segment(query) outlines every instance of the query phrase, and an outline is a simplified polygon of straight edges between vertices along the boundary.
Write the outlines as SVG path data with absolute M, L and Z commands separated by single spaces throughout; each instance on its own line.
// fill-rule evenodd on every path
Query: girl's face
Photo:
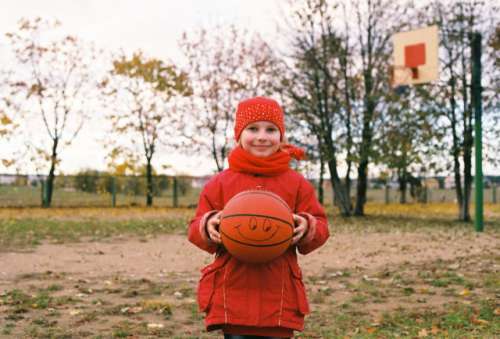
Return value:
M 279 150 L 281 136 L 280 131 L 276 125 L 267 121 L 258 121 L 249 124 L 245 127 L 240 136 L 240 142 L 242 147 L 253 155 L 259 157 L 266 157 L 272 155 Z

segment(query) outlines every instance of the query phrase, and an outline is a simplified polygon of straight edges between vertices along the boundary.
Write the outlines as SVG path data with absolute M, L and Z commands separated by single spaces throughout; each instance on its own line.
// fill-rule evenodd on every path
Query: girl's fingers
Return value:
M 302 218 L 298 215 L 297 214 L 293 214 L 293 219 L 296 224 L 300 224 L 300 222 Z
M 220 211 L 216 213 L 214 217 L 214 221 L 215 221 L 217 225 L 220 224 L 220 217 L 222 213 L 222 211 Z
M 296 214 L 293 214 L 293 219 L 296 226 L 297 227 L 299 227 L 305 224 L 308 221 L 305 218 Z
M 300 241 L 300 240 L 305 234 L 307 230 L 307 220 L 304 218 L 300 216 L 294 214 L 294 219 L 298 221 L 299 221 L 294 229 L 293 233 L 292 244 L 295 244 Z
M 303 236 L 305 232 L 304 226 L 300 226 L 294 229 L 294 235 L 292 239 L 292 244 L 296 244 Z
M 305 226 L 304 225 L 300 225 L 296 227 L 293 231 L 294 234 L 303 233 L 304 233 L 305 229 Z
M 221 241 L 220 237 L 220 233 L 216 232 L 218 231 L 213 230 L 210 232 L 210 236 L 211 240 L 217 243 L 220 243 Z
M 217 229 L 218 224 L 217 223 L 215 219 L 211 219 L 213 220 L 210 220 L 207 226 L 207 232 L 211 240 L 216 243 L 221 243 L 220 234 Z
M 302 235 L 297 235 L 295 236 L 294 236 L 292 240 L 292 244 L 295 245 L 302 237 Z

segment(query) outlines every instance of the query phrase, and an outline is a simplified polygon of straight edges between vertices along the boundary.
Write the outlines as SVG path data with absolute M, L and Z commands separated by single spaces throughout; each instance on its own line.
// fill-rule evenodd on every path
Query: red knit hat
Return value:
M 278 103 L 273 99 L 262 97 L 255 97 L 240 102 L 237 107 L 234 130 L 235 139 L 238 141 L 240 137 L 241 133 L 248 124 L 258 121 L 268 121 L 274 123 L 280 131 L 281 139 L 283 139 L 285 131 L 284 118 L 284 114 L 282 109 Z

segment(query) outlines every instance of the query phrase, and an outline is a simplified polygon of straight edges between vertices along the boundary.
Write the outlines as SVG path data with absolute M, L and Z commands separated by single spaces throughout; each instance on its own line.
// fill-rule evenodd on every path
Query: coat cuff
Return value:
M 297 244 L 298 246 L 307 244 L 313 240 L 316 234 L 316 226 L 317 222 L 316 218 L 312 215 L 308 213 L 305 212 L 297 213 L 308 220 L 308 228 L 307 232 Z
M 207 222 L 210 218 L 210 217 L 219 212 L 218 210 L 211 210 L 213 211 L 206 212 L 201 219 L 199 225 L 199 232 L 201 237 L 203 241 L 210 245 L 214 244 L 214 243 L 210 238 L 208 235 L 206 227 L 207 226 Z

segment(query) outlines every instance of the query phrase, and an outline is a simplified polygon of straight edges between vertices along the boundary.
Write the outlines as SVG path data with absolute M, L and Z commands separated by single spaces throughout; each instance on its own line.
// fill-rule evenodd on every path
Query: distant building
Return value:
M 212 175 L 207 175 L 205 176 L 197 177 L 193 177 L 191 182 L 191 186 L 194 188 L 200 188 L 204 187 L 207 182 L 212 178 Z
M 455 180 L 454 176 L 447 176 L 444 181 L 444 188 L 447 189 L 451 189 L 456 187 Z M 463 187 L 464 180 L 463 182 L 463 176 L 461 176 L 461 181 L 462 187 Z
M 425 178 L 423 181 L 424 186 L 431 189 L 438 189 L 440 188 L 440 184 L 438 179 L 436 178 Z
M 31 174 L 27 175 L 7 174 L 0 174 L 0 185 L 8 185 L 25 186 L 23 185 L 30 186 L 36 186 L 42 181 L 46 180 L 47 176 L 45 175 L 35 175 Z
M 27 175 L 27 181 L 29 185 L 33 186 L 37 186 L 43 181 L 47 179 L 47 176 L 45 175 Z
M 7 174 L 0 174 L 0 184 L 3 185 L 11 185 L 15 183 L 18 177 L 17 175 Z

